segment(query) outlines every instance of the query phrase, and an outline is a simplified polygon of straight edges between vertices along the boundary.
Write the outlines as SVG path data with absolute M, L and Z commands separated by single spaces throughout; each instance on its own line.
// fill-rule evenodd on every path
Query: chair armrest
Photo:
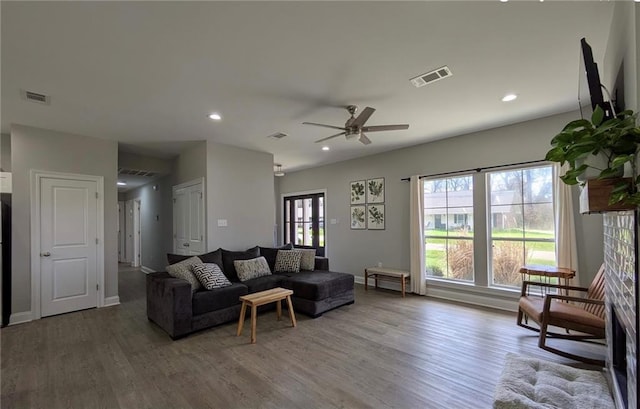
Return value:
M 565 301 L 572 301 L 576 302 L 593 304 L 600 305 L 605 305 L 604 300 L 600 300 L 596 299 L 586 298 L 567 296 L 562 295 L 548 294 L 545 298 L 553 299 L 557 299 Z
M 552 288 L 569 290 L 587 292 L 588 288 L 581 287 L 569 286 L 557 284 L 545 283 L 533 281 L 523 281 L 521 293 L 521 296 L 526 296 L 526 291 L 528 286 L 534 286 Z
M 164 273 L 152 273 L 147 275 L 146 280 L 147 304 L 147 315 L 149 319 L 153 321 L 166 331 L 173 338 L 178 338 L 191 332 L 192 310 L 192 292 L 190 283 L 185 280 L 177 278 L 169 277 Z

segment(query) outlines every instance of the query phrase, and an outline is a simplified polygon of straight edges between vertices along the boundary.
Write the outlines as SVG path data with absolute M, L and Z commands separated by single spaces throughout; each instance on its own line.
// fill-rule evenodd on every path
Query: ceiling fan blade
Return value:
M 354 121 L 350 123 L 350 126 L 361 127 L 369 118 L 375 111 L 375 109 L 370 107 L 366 107 Z
M 409 124 L 399 124 L 397 125 L 386 125 L 372 126 L 364 127 L 363 126 L 362 131 L 367 132 L 388 131 L 395 130 L 405 130 L 409 128 Z
M 371 144 L 371 140 L 363 133 L 360 133 L 358 140 L 365 145 L 367 145 Z
M 308 125 L 318 126 L 332 129 L 345 130 L 345 128 L 341 127 L 323 124 L 307 122 L 303 122 L 303 124 Z
M 339 133 L 316 141 L 314 142 L 317 143 L 323 142 L 328 140 L 339 136 L 347 134 L 345 133 L 347 132 L 343 132 Z

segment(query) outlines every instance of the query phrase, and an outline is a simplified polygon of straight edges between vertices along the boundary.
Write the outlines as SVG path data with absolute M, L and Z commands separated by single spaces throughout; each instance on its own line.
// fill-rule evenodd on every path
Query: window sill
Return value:
M 478 286 L 472 283 L 462 282 L 453 282 L 449 280 L 445 280 L 434 278 L 430 278 L 426 278 L 427 288 L 438 288 L 478 294 L 499 297 L 515 300 L 519 299 L 521 290 L 514 288 L 492 287 L 486 287 Z

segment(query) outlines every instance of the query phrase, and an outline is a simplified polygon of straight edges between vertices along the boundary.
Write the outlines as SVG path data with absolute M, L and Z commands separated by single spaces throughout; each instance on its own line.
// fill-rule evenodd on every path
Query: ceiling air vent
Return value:
M 278 132 L 271 135 L 267 136 L 268 138 L 281 139 L 289 135 L 286 134 L 281 132 Z
M 452 76 L 452 72 L 446 65 L 437 69 L 410 79 L 410 82 L 417 88 L 419 88 L 439 80 L 445 78 Z
M 21 90 L 21 91 L 23 98 L 29 101 L 48 105 L 50 104 L 50 96 L 43 94 L 25 90 Z
M 124 175 L 130 175 L 148 177 L 152 177 L 156 175 L 158 173 L 144 170 L 140 170 L 123 168 L 119 168 L 118 173 Z

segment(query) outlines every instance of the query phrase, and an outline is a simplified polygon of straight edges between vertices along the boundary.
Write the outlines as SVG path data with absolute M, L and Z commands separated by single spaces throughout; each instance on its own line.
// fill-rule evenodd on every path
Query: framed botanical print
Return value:
M 357 205 L 355 206 L 351 206 L 350 211 L 350 225 L 351 229 L 357 230 L 366 229 L 366 205 Z
M 365 204 L 366 199 L 366 195 L 365 180 L 361 180 L 359 181 L 355 181 L 350 183 L 350 195 L 351 199 L 350 202 L 352 205 L 359 204 Z
M 368 179 L 366 182 L 366 203 L 384 203 L 385 199 L 385 183 L 384 178 L 376 178 L 374 179 Z
M 368 204 L 367 207 L 367 225 L 369 230 L 385 230 L 385 204 Z

